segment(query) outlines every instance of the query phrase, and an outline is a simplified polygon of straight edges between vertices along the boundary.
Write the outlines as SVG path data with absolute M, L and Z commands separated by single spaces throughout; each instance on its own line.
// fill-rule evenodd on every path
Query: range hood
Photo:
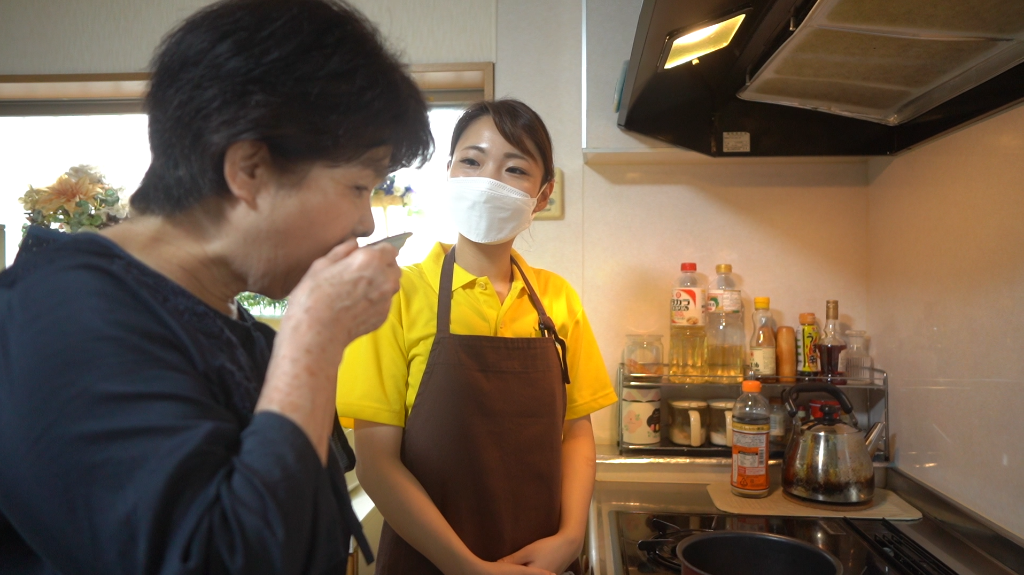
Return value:
M 622 93 L 618 121 L 620 127 L 711 156 L 843 156 L 890 155 L 1024 101 L 1024 0 L 644 0 Z

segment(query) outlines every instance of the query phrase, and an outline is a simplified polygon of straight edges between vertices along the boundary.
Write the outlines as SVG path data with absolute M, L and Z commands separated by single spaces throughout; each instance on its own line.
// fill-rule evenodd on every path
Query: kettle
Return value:
M 791 417 L 796 417 L 797 409 L 794 402 L 800 393 L 825 392 L 837 399 L 841 406 L 822 405 L 822 417 L 794 427 L 793 435 L 788 445 L 783 462 L 782 481 L 784 493 L 815 502 L 831 504 L 860 504 L 870 502 L 874 489 L 874 475 L 872 457 L 881 442 L 884 426 L 882 422 L 876 423 L 865 436 L 862 431 L 839 420 L 838 409 L 848 414 L 854 411 L 848 397 L 831 383 L 803 383 L 784 389 L 782 398 Z

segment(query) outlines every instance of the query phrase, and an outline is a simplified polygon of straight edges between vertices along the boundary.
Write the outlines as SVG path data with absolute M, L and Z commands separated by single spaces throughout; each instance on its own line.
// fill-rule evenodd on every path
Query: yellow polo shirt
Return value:
M 388 318 L 379 329 L 352 342 L 345 351 L 338 377 L 337 410 L 344 424 L 351 425 L 351 418 L 403 427 L 413 405 L 435 336 L 437 321 L 437 302 L 441 267 L 449 246 L 438 243 L 422 263 L 403 268 L 400 291 L 394 297 Z M 564 279 L 548 270 L 530 268 L 518 253 L 512 252 L 567 345 L 570 383 L 567 387 L 567 420 L 581 417 L 615 402 L 617 398 L 578 295 Z M 451 330 L 453 334 L 510 337 L 540 337 L 537 315 L 518 270 L 514 270 L 514 280 L 506 300 L 500 302 L 488 278 L 474 276 L 455 264 L 453 277 Z

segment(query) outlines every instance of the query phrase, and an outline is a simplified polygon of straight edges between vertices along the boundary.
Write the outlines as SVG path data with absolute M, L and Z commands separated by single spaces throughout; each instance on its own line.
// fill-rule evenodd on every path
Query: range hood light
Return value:
M 667 42 L 671 46 L 662 69 L 669 69 L 682 64 L 693 61 L 701 56 L 725 47 L 730 43 L 746 14 L 741 14 L 725 21 L 714 24 L 681 36 L 670 37 Z

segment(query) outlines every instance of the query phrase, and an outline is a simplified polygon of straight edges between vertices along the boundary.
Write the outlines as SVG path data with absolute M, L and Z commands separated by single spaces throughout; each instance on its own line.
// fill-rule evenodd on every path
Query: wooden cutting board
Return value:
M 730 484 L 722 482 L 708 484 L 707 490 L 717 508 L 723 512 L 746 515 L 790 516 L 799 517 L 845 517 L 871 519 L 910 520 L 920 519 L 923 514 L 890 490 L 876 488 L 870 506 L 864 509 L 850 510 L 846 509 L 835 510 L 806 506 L 784 497 L 781 486 L 773 487 L 768 497 L 758 499 L 740 497 L 731 493 Z

